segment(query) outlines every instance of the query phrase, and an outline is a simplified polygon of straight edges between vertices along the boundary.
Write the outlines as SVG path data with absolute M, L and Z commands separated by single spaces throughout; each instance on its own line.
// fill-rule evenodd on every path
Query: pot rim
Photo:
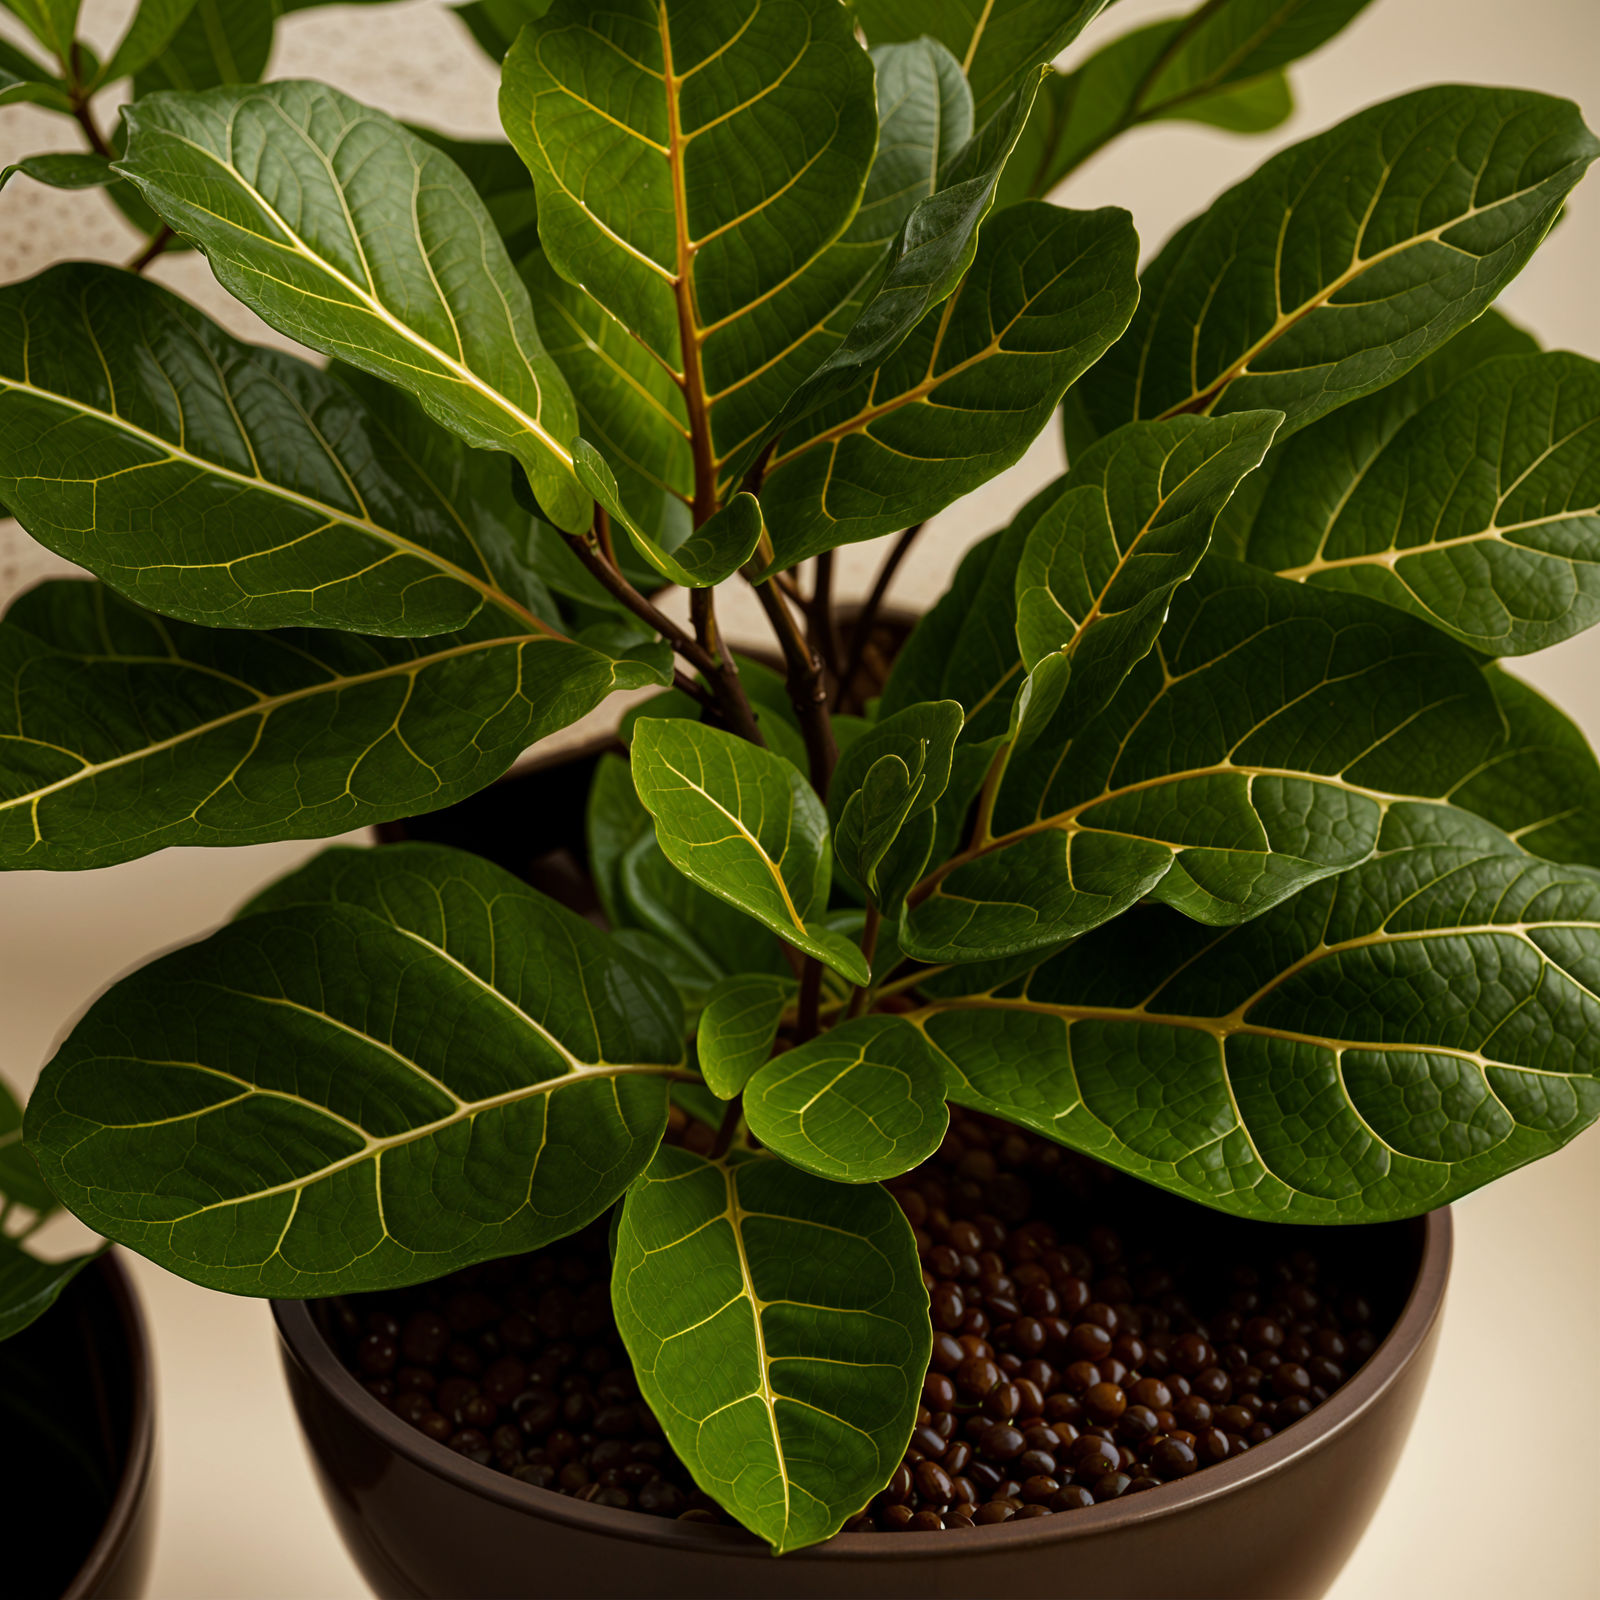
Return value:
M 1283 1468 L 1291 1459 L 1323 1448 L 1379 1403 L 1425 1345 L 1442 1311 L 1452 1252 L 1453 1220 L 1448 1206 L 1392 1226 L 1421 1230 L 1416 1272 L 1402 1310 L 1379 1348 L 1345 1384 L 1292 1428 L 1234 1458 L 1152 1491 L 1056 1516 L 933 1533 L 843 1534 L 790 1553 L 784 1559 L 826 1562 L 889 1561 L 936 1551 L 954 1558 L 982 1556 L 998 1548 L 1088 1538 L 1141 1521 L 1179 1516 Z M 769 1545 L 744 1529 L 680 1522 L 592 1504 L 535 1487 L 453 1453 L 396 1417 L 344 1367 L 319 1329 L 305 1300 L 272 1300 L 272 1312 L 289 1355 L 354 1422 L 417 1467 L 466 1491 L 528 1515 L 640 1544 L 735 1557 L 769 1557 Z
M 127 1270 L 114 1248 L 92 1264 L 110 1290 L 121 1335 L 128 1351 L 132 1400 L 126 1455 L 112 1504 L 99 1534 L 83 1562 L 61 1600 L 80 1600 L 100 1592 L 136 1530 L 153 1466 L 155 1450 L 155 1385 L 150 1343 L 141 1304 Z

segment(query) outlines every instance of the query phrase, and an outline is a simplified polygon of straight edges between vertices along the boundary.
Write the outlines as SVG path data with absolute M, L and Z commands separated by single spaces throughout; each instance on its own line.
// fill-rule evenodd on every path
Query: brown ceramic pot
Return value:
M 59 1470 L 51 1470 L 56 1452 L 13 1463 L 15 1485 L 7 1491 L 8 1524 L 18 1530 L 7 1555 L 7 1594 L 63 1596 L 63 1600 L 135 1600 L 145 1592 L 153 1548 L 155 1517 L 154 1470 L 155 1449 L 154 1380 L 145 1325 L 133 1285 L 113 1251 L 80 1273 L 46 1314 L 4 1345 L 8 1382 L 25 1381 L 24 1399 L 39 1402 L 61 1434 Z M 80 1479 L 99 1488 L 102 1498 L 77 1494 L 71 1486 Z M 15 1449 L 17 1421 L 7 1442 Z

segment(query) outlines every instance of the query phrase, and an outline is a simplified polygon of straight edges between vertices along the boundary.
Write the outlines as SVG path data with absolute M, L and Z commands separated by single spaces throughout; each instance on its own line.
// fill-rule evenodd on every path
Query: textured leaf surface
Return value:
M 754 917 L 793 946 L 815 956 L 856 983 L 865 983 L 869 972 L 858 948 L 822 924 L 832 866 L 826 812 L 802 774 L 783 758 L 714 728 L 675 720 L 643 719 L 635 726 L 632 774 L 641 799 L 655 819 L 657 841 L 673 865 L 693 882 Z
M 256 83 L 266 72 L 279 7 L 256 0 L 197 0 L 162 51 L 140 70 L 135 82 L 136 98 L 164 90 L 191 92 L 228 84 Z
M 1254 520 L 1247 558 L 1297 581 L 1365 593 L 1423 617 L 1452 636 L 1489 654 L 1518 655 L 1556 643 L 1600 621 L 1600 362 L 1558 352 L 1497 359 L 1466 373 L 1373 448 L 1353 454 L 1349 429 L 1312 430 L 1281 465 Z
M 143 99 L 127 113 L 130 145 L 120 167 L 171 227 L 203 248 L 222 285 L 285 334 L 408 389 L 434 417 L 478 447 L 508 450 L 523 464 L 549 517 L 569 532 L 588 527 L 591 507 L 571 474 L 570 443 L 577 430 L 574 404 L 558 369 L 540 345 L 528 297 L 482 200 L 447 156 L 388 117 L 318 83 L 293 81 Z
M 0 498 L 34 536 L 152 611 L 213 626 L 265 628 L 304 624 L 392 635 L 428 635 L 458 630 L 490 597 L 509 625 L 532 622 L 525 605 L 501 590 L 501 574 L 517 569 L 509 534 L 468 480 L 484 478 L 453 438 L 419 456 L 433 425 L 421 418 L 401 437 L 342 383 L 293 356 L 239 342 L 183 300 L 155 284 L 109 267 L 70 263 L 0 291 Z
M 990 995 L 932 1006 L 915 1018 L 946 1060 L 951 1098 L 1025 1124 L 1145 1179 L 1223 1210 L 1270 1219 L 1349 1222 L 1418 1215 L 1562 1145 L 1600 1115 L 1600 880 L 1591 872 L 1536 861 L 1459 812 L 1398 805 L 1387 817 L 1379 855 L 1350 873 L 1312 886 L 1255 921 L 1225 932 L 1201 928 L 1159 908 L 1134 912 Z
M 777 1155 L 821 1177 L 852 1184 L 882 1181 L 907 1171 L 934 1154 L 949 1127 L 942 1071 L 918 1031 L 896 1016 L 866 1016 L 849 1021 L 768 1062 L 756 1072 L 745 1090 L 744 1112 L 752 1133 Z
M 743 974 L 719 981 L 710 991 L 696 1031 L 696 1050 L 699 1067 L 708 1087 L 720 1098 L 727 1101 L 742 1092 L 751 1077 L 770 1057 L 782 1014 L 793 993 L 794 985 L 772 977 Z
M 513 262 L 521 262 L 538 244 L 536 195 L 526 167 L 513 147 L 505 140 L 462 140 L 418 124 L 406 124 L 409 131 L 441 150 L 462 171 L 485 204 Z
M 1570 103 L 1523 91 L 1444 85 L 1383 102 L 1272 158 L 1176 235 L 1143 275 L 1140 306 L 1127 333 L 1081 385 L 1081 398 L 1099 433 L 1132 419 L 1268 408 L 1285 411 L 1284 436 L 1348 401 L 1391 382 L 1480 313 L 1523 266 L 1600 146 Z
M 1360 598 L 1308 590 L 1214 558 L 1178 589 L 1167 626 L 1103 713 L 1080 730 L 1063 720 L 1009 760 L 986 832 L 989 840 L 956 864 L 910 914 L 901 939 L 907 952 L 927 960 L 999 958 L 1075 937 L 1152 895 L 1203 922 L 1221 925 L 1255 916 L 1312 880 L 1354 867 L 1375 849 L 1385 813 L 1401 799 L 1444 799 L 1502 745 L 1505 728 L 1476 660 L 1425 625 Z
M 1030 201 L 994 215 L 983 230 L 972 266 L 955 293 L 926 317 L 888 362 L 868 379 L 787 431 L 770 463 L 762 501 L 780 567 L 846 542 L 872 538 L 922 520 L 1016 461 L 1043 426 L 1064 391 L 1126 327 L 1136 300 L 1137 239 L 1126 211 L 1072 212 Z
M 0 631 L 0 862 L 9 867 L 73 869 L 110 864 L 174 844 L 234 844 L 328 834 L 445 805 L 493 782 L 529 744 L 577 719 L 616 689 L 665 682 L 670 669 L 661 661 L 610 658 L 567 640 L 502 631 L 479 618 L 467 631 L 422 643 L 302 630 L 250 633 L 165 621 L 128 604 L 97 585 L 69 580 L 41 585 L 14 603 Z
M 643 1394 L 698 1484 L 780 1553 L 828 1538 L 887 1481 L 908 1441 L 932 1344 L 927 1302 L 910 1226 L 885 1190 L 832 1184 L 772 1158 L 713 1164 L 681 1149 L 663 1148 L 627 1198 L 617 1234 L 613 1288 L 615 1312 Z
M 46 1069 L 28 1111 L 28 1142 L 63 1201 L 94 1227 L 194 1281 L 238 1293 L 306 1296 L 419 1282 L 465 1264 L 542 1246 L 577 1229 L 609 1207 L 649 1161 L 665 1128 L 668 1076 L 683 1065 L 680 1012 L 666 984 L 600 932 L 481 858 L 435 846 L 403 845 L 377 851 L 334 849 L 263 894 L 240 920 L 124 979 L 93 1006 Z

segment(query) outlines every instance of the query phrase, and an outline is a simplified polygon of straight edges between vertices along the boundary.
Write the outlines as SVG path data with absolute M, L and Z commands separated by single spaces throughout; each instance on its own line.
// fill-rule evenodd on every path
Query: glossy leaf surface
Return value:
M 572 475 L 569 446 L 577 428 L 571 393 L 539 342 L 528 298 L 481 198 L 447 156 L 388 117 L 318 83 L 293 81 L 143 99 L 127 113 L 130 146 L 119 166 L 169 225 L 204 248 L 214 272 L 227 289 L 285 334 L 410 390 L 433 416 L 475 446 L 509 451 L 523 464 L 548 515 L 569 532 L 588 527 L 591 507 Z
M 1526 262 L 1600 146 L 1570 103 L 1525 91 L 1443 85 L 1379 104 L 1271 158 L 1174 237 L 1143 275 L 1140 306 L 1127 333 L 1080 387 L 1082 402 L 1099 433 L 1133 419 L 1269 408 L 1285 411 L 1284 437 L 1336 407 L 1391 382 L 1479 314 Z
M 609 1207 L 651 1159 L 666 1124 L 668 1076 L 683 1065 L 680 1012 L 666 984 L 589 924 L 478 857 L 436 846 L 406 845 L 377 850 L 332 849 L 257 899 L 240 920 L 124 979 L 92 1007 L 47 1068 L 28 1110 L 28 1141 L 56 1191 L 92 1226 L 196 1282 L 237 1293 L 306 1296 L 427 1280 L 464 1264 L 541 1246 L 574 1231 Z
M 213 626 L 260 628 L 307 625 L 399 636 L 439 634 L 463 628 L 488 597 L 503 614 L 503 626 L 537 626 L 518 595 L 510 533 L 465 479 L 485 476 L 455 440 L 425 450 L 433 425 L 420 417 L 402 436 L 335 378 L 289 355 L 238 341 L 170 291 L 113 268 L 71 263 L 0 291 L 0 498 L 34 536 L 155 612 Z M 377 401 L 391 415 L 406 401 Z
M 617 1235 L 613 1288 L 615 1314 L 644 1396 L 698 1484 L 779 1553 L 828 1538 L 887 1481 L 910 1436 L 931 1346 L 927 1302 L 910 1225 L 884 1189 L 831 1184 L 773 1158 L 713 1164 L 681 1149 L 663 1148 L 627 1197 Z
M 1307 432 L 1303 447 L 1286 456 L 1254 520 L 1247 558 L 1297 581 L 1367 594 L 1423 617 L 1453 637 L 1491 655 L 1519 655 L 1560 642 L 1600 620 L 1600 363 L 1557 351 L 1490 361 L 1460 378 L 1374 448 L 1354 454 L 1345 429 Z
M 666 719 L 642 719 L 635 727 L 632 759 L 634 781 L 641 799 L 656 821 L 656 838 L 669 860 L 690 880 L 752 916 L 795 947 L 813 955 L 858 984 L 867 981 L 868 968 L 857 947 L 822 924 L 832 864 L 825 811 L 804 777 L 784 758 L 708 726 Z
M 1600 1025 L 1600 881 L 1590 872 L 1538 862 L 1460 812 L 1399 805 L 1388 814 L 1378 856 L 1349 873 L 1310 887 L 1251 923 L 1219 933 L 1155 908 L 1133 913 L 990 995 L 932 1006 L 916 1018 L 945 1060 L 951 1098 L 1024 1124 L 1156 1184 L 1218 1208 L 1261 1218 L 1331 1222 L 1418 1215 L 1562 1145 L 1600 1115 L 1600 1084 L 1592 1068 Z
M 743 974 L 719 981 L 710 992 L 698 1024 L 695 1044 L 699 1067 L 709 1089 L 722 1100 L 729 1100 L 744 1090 L 752 1075 L 769 1059 L 784 1008 L 792 996 L 794 985 L 773 977 Z
M 761 1066 L 748 1083 L 743 1104 L 750 1131 L 778 1156 L 821 1177 L 852 1184 L 882 1181 L 905 1172 L 931 1156 L 943 1139 L 948 1125 L 943 1074 L 919 1032 L 897 1016 L 867 1016 L 848 1021 Z
M 653 651 L 638 659 L 613 659 L 563 639 L 500 630 L 480 618 L 465 632 L 422 643 L 304 630 L 252 633 L 164 621 L 89 583 L 67 580 L 44 584 L 15 601 L 0 629 L 0 862 L 9 867 L 75 869 L 126 860 L 172 844 L 234 844 L 328 834 L 445 805 L 494 781 L 530 743 L 576 720 L 616 689 L 666 682 L 671 668 Z

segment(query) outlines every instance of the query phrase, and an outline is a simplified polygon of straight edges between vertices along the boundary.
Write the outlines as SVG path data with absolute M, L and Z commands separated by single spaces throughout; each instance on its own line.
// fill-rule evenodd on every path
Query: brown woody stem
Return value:
M 822 662 L 810 649 L 784 599 L 769 581 L 752 586 L 782 647 L 787 669 L 787 689 L 805 739 L 812 786 L 825 801 L 838 753 L 832 730 Z
M 794 1043 L 801 1046 L 816 1036 L 819 1030 L 819 1011 L 822 965 L 817 958 L 807 955 L 803 968 L 798 999 L 798 1015 Z
M 925 525 L 918 523 L 903 531 L 898 537 L 879 570 L 872 589 L 853 625 L 850 651 L 843 673 L 838 677 L 834 707 L 838 709 L 858 673 L 868 640 L 896 570 Z

